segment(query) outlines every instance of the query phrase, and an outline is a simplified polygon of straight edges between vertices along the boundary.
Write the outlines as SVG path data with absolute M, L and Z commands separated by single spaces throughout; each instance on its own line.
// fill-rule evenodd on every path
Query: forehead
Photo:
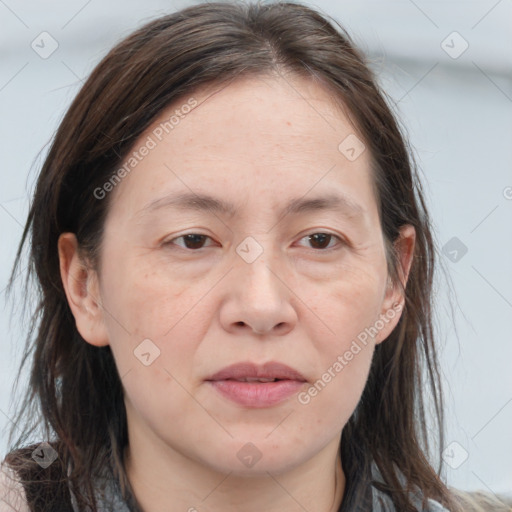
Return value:
M 244 77 L 227 85 L 211 86 L 193 95 L 200 105 L 183 119 L 194 131 L 188 141 L 200 143 L 205 148 L 212 144 L 216 150 L 227 150 L 248 156 L 267 149 L 269 155 L 287 152 L 290 159 L 296 154 L 312 151 L 316 152 L 322 144 L 324 150 L 338 152 L 339 136 L 353 134 L 356 130 L 349 121 L 340 103 L 335 101 L 330 92 L 310 79 L 290 75 L 280 78 L 265 76 Z M 169 109 L 179 109 L 185 98 L 183 98 Z M 158 119 L 157 123 L 168 116 L 165 111 Z
M 344 141 L 357 137 L 355 128 L 327 90 L 311 80 L 299 77 L 274 78 L 265 76 L 239 79 L 226 85 L 211 86 L 177 100 L 160 114 L 133 147 L 134 152 L 151 140 L 151 149 L 122 182 L 123 195 L 133 208 L 141 209 L 164 198 L 171 192 L 206 194 L 229 198 L 229 202 L 238 204 L 238 213 L 251 201 L 261 206 L 265 196 L 267 208 L 310 193 L 314 196 L 338 191 L 357 203 L 368 206 L 372 201 L 372 191 L 369 152 L 363 150 L 357 159 L 350 159 L 342 152 Z M 194 105 L 192 110 L 185 105 Z

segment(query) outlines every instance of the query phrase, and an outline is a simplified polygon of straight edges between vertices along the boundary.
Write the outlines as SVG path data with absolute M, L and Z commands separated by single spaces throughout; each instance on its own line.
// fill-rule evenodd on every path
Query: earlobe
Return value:
M 101 306 L 97 273 L 84 262 L 80 254 L 76 237 L 73 233 L 61 233 L 58 242 L 58 248 L 61 278 L 69 306 L 75 319 L 77 329 L 84 340 L 95 346 L 105 346 L 109 344 L 106 328 L 104 322 L 103 308 Z
M 401 285 L 393 282 L 390 277 L 388 280 L 381 313 L 381 318 L 385 324 L 384 328 L 379 332 L 375 339 L 376 344 L 385 340 L 397 325 L 405 306 L 405 300 L 404 291 L 406 287 L 413 261 L 416 235 L 415 228 L 411 225 L 404 225 L 400 230 L 399 238 L 395 241 L 394 246 L 398 259 L 399 264 L 398 273 Z

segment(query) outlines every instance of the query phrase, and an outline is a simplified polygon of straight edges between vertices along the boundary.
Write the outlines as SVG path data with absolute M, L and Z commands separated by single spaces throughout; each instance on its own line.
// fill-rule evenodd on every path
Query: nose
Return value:
M 263 335 L 285 335 L 293 329 L 297 321 L 297 313 L 293 305 L 295 295 L 281 272 L 269 267 L 265 259 L 261 257 L 249 264 L 242 260 L 237 262 L 233 271 L 229 273 L 229 281 L 226 296 L 220 311 L 220 321 L 224 329 L 230 333 L 237 334 L 249 333 Z

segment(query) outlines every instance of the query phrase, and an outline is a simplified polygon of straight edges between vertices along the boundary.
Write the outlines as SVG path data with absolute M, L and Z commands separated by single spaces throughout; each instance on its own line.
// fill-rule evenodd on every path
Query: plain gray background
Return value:
M 451 282 L 438 273 L 436 315 L 447 408 L 447 440 L 443 447 L 448 485 L 466 489 L 481 489 L 497 492 L 512 492 L 512 337 L 512 0 L 451 1 L 319 1 L 307 3 L 340 21 L 370 58 L 384 88 L 395 101 L 418 160 L 434 226 L 440 259 L 449 271 Z M 150 19 L 192 4 L 184 1 L 144 0 L 97 0 L 35 1 L 0 0 L 0 109 L 1 113 L 0 216 L 0 291 L 6 285 L 28 207 L 28 198 L 51 138 L 66 109 L 86 77 L 111 46 Z M 11 387 L 15 378 L 25 331 L 17 303 L 6 303 L 2 293 L 0 381 L 0 428 L 11 425 Z M 3 434 L 0 443 L 1 459 L 8 448 Z M 456 319 L 452 322 L 449 291 Z

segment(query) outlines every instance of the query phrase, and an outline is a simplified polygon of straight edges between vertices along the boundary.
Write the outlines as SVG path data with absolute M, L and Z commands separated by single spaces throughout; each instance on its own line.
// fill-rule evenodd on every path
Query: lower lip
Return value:
M 243 382 L 232 380 L 220 380 L 218 381 L 209 381 L 214 388 L 225 397 L 240 405 L 258 408 L 269 407 L 283 401 L 298 392 L 306 382 L 293 380 L 285 380 L 263 383 Z

